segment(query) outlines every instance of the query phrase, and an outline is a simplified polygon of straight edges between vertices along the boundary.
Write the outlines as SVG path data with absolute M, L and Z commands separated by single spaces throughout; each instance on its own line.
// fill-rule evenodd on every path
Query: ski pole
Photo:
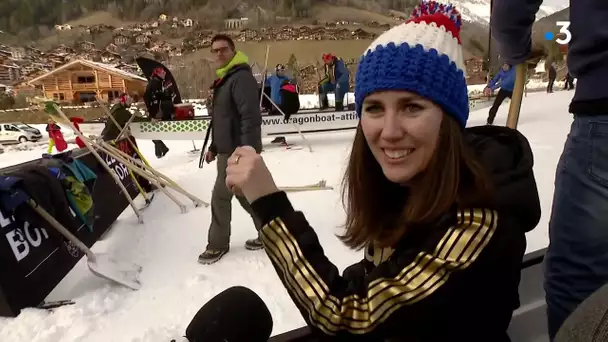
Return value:
M 209 123 L 205 137 L 202 149 L 201 150 L 201 154 L 199 160 L 199 168 L 202 169 L 204 165 L 205 161 L 205 157 L 207 146 L 209 141 L 212 128 L 212 120 L 210 120 Z

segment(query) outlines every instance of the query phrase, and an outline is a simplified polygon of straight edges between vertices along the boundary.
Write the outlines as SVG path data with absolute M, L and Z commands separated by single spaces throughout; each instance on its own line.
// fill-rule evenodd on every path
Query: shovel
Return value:
M 48 222 L 66 238 L 86 254 L 88 266 L 91 272 L 97 276 L 111 281 L 134 290 L 139 290 L 141 286 L 139 279 L 139 275 L 143 267 L 135 264 L 120 262 L 115 260 L 106 254 L 95 254 L 81 241 L 53 217 L 44 209 L 31 199 L 27 200 L 28 205 Z

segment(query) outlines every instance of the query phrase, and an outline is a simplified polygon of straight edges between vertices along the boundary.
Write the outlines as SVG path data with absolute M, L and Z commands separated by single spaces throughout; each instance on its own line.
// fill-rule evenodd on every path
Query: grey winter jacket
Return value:
M 233 67 L 222 79 L 216 80 L 214 85 L 211 114 L 212 118 L 212 141 L 210 147 L 210 151 L 223 154 L 231 154 L 239 146 L 248 145 L 254 147 L 259 154 L 262 150 L 261 131 L 262 118 L 259 103 L 259 93 L 258 84 L 252 73 L 251 68 L 246 64 L 241 64 Z

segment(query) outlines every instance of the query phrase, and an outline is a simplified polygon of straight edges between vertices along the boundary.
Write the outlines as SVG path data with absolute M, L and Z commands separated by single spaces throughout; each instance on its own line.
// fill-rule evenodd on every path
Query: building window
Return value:
M 118 91 L 108 91 L 108 100 L 111 101 L 120 97 L 120 92 Z
M 92 102 L 96 101 L 96 93 L 92 92 L 82 92 L 77 95 L 79 95 L 78 98 L 80 103 L 85 103 Z
M 64 101 L 65 99 L 65 97 L 64 93 L 53 93 L 53 100 L 56 101 Z
M 77 83 L 82 84 L 86 84 L 95 83 L 95 77 L 93 76 L 78 76 L 77 79 Z

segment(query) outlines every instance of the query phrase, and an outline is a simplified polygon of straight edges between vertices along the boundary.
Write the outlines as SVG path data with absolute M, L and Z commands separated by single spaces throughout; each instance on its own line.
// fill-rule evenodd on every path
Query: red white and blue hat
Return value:
M 356 75 L 355 90 L 356 113 L 361 114 L 362 104 L 365 97 L 377 91 L 392 90 L 403 90 L 413 92 L 432 101 L 440 106 L 464 128 L 469 117 L 468 94 L 465 75 L 465 67 L 460 37 L 461 15 L 452 4 L 441 4 L 435 1 L 422 1 L 413 11 L 409 19 L 404 23 L 394 27 L 380 35 L 368 48 L 360 59 Z

